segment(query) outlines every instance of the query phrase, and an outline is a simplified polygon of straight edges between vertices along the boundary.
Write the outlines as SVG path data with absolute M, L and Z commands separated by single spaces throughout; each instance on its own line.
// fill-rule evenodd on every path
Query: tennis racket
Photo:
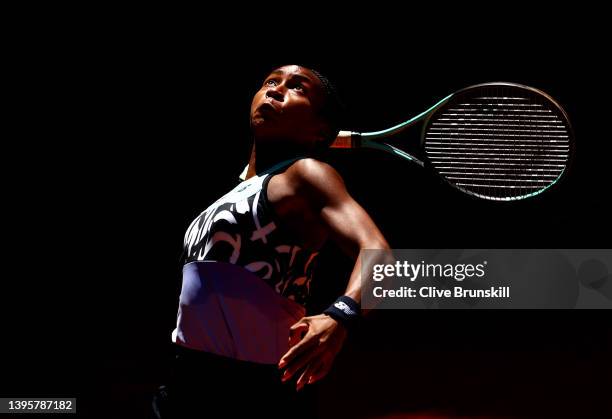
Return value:
M 431 168 L 452 186 L 465 193 L 484 199 L 499 201 L 519 200 L 535 196 L 552 187 L 566 174 L 574 151 L 574 137 L 567 114 L 557 102 L 545 93 L 534 88 L 513 83 L 497 82 L 470 86 L 444 98 L 427 110 L 407 121 L 382 131 L 360 133 L 341 130 L 331 148 L 371 148 L 381 150 Z M 388 143 L 401 142 L 405 130 L 422 121 L 421 141 L 416 148 L 419 158 Z

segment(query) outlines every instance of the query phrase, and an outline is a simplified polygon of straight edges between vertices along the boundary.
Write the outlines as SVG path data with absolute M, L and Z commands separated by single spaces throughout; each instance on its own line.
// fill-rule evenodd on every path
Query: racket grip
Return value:
M 357 133 L 349 131 L 340 131 L 336 138 L 330 146 L 330 148 L 341 148 L 345 149 L 356 148 L 360 146 L 360 135 Z

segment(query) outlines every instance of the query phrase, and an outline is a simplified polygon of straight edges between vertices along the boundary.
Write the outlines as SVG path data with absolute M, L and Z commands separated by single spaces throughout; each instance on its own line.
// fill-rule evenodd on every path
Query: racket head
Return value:
M 449 184 L 463 192 L 476 197 L 496 201 L 516 201 L 536 196 L 558 184 L 560 179 L 566 174 L 572 162 L 575 149 L 574 135 L 568 116 L 561 106 L 549 95 L 535 88 L 509 82 L 494 82 L 471 86 L 457 92 L 425 120 L 421 138 L 428 165 Z

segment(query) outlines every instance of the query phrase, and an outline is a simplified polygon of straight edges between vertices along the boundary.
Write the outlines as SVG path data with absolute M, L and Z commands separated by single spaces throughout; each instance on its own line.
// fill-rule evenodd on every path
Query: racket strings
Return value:
M 509 200 L 520 199 L 540 192 L 556 182 L 567 166 L 570 150 L 570 134 L 568 125 L 561 111 L 545 97 L 531 91 L 511 86 L 496 86 L 472 90 L 450 102 L 430 120 L 425 136 L 425 151 L 434 168 L 452 184 L 464 191 L 484 198 L 496 200 Z

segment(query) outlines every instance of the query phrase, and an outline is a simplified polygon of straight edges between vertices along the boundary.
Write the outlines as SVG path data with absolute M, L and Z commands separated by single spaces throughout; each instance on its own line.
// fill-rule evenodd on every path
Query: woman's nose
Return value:
M 284 96 L 281 90 L 283 88 L 279 85 L 275 85 L 277 86 L 271 87 L 266 91 L 266 97 L 270 97 L 276 100 L 281 102 L 284 100 Z

